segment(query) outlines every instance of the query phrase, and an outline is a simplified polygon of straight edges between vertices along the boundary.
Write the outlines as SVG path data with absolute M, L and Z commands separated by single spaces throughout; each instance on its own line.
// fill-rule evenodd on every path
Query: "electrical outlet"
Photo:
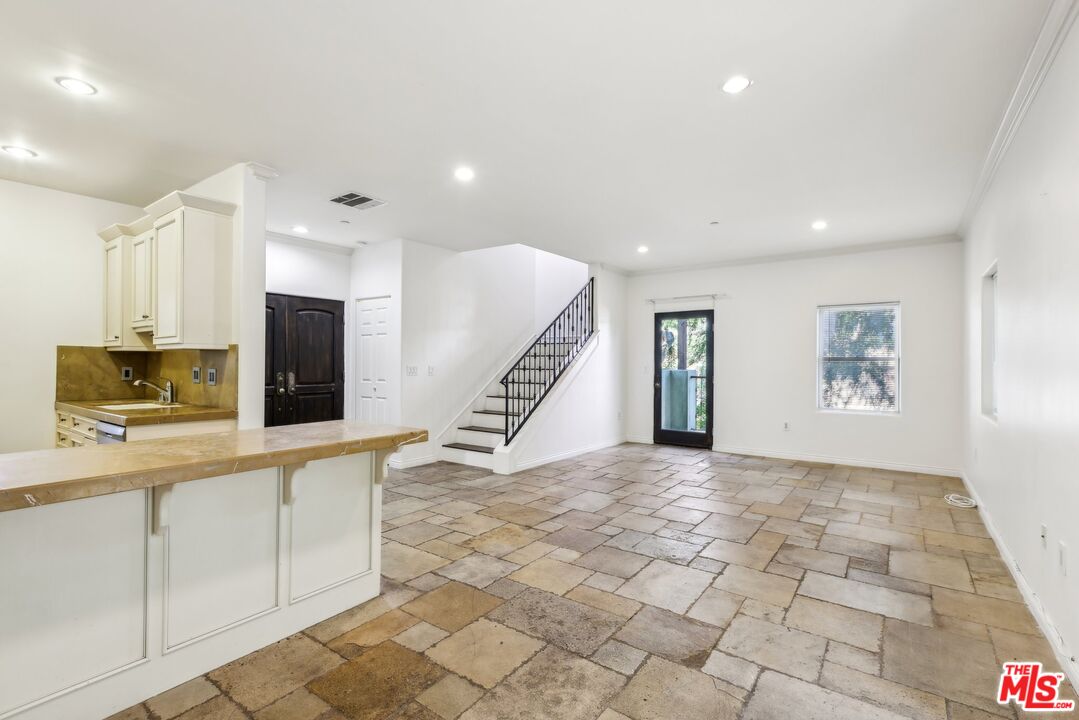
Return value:
M 790 431 L 791 427 L 789 421 L 783 423 L 783 430 L 786 431 Z
M 434 376 L 435 374 L 435 370 L 434 366 L 427 366 L 427 375 L 430 376 Z
M 192 367 L 192 380 L 193 384 L 201 384 L 201 367 Z
M 406 366 L 406 375 L 411 377 L 418 375 L 418 366 L 414 366 L 408 365 L 410 366 Z
M 1061 574 L 1067 577 L 1067 546 L 1065 542 L 1061 541 L 1059 543 L 1059 563 Z
M 1047 529 L 1047 525 L 1043 524 L 1040 527 L 1040 537 L 1043 548 L 1047 548 L 1047 536 L 1048 534 Z
M 132 381 L 133 377 L 133 368 L 125 366 L 121 368 L 121 377 L 122 381 L 127 382 Z
M 211 386 L 216 386 L 217 380 L 216 368 L 207 368 L 207 384 Z

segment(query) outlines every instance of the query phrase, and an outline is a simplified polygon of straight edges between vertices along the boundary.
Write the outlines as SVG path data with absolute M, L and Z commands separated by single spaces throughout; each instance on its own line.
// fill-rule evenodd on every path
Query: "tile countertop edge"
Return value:
M 151 401 L 127 399 L 108 401 L 55 401 L 54 406 L 56 410 L 83 416 L 89 418 L 128 427 L 228 419 L 238 418 L 238 412 L 233 409 L 206 406 L 182 404 L 178 406 L 143 410 L 121 411 L 109 411 L 101 409 L 100 405 L 125 404 Z
M 415 428 L 360 423 L 351 421 L 331 421 L 321 423 L 157 439 L 74 449 L 60 449 L 0 454 L 0 512 L 177 483 L 390 448 L 428 440 L 428 431 Z

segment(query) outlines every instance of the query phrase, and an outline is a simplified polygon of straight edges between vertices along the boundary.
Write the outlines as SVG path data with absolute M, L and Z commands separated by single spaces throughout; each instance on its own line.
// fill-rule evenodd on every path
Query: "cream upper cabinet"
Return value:
M 149 206 L 147 210 L 153 218 L 153 273 L 152 285 L 153 345 L 158 348 L 226 349 L 231 340 L 232 300 L 232 217 L 235 205 L 175 192 Z
M 131 327 L 141 332 L 154 331 L 154 250 L 154 233 L 152 229 L 140 234 L 132 240 L 132 296 L 130 320 Z
M 103 342 L 106 347 L 123 345 L 122 339 L 124 322 L 123 307 L 123 245 L 124 237 L 118 237 L 107 242 L 104 247 L 104 262 L 105 268 L 104 291 L 104 333 Z

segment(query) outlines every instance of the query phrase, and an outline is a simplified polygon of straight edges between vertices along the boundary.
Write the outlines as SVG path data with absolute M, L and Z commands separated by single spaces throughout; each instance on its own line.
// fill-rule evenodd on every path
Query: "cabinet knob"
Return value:
M 150 315 L 144 314 L 140 317 L 142 317 L 142 319 L 148 319 Z
M 119 339 L 120 336 L 116 335 L 118 336 L 113 336 L 112 340 L 113 339 Z

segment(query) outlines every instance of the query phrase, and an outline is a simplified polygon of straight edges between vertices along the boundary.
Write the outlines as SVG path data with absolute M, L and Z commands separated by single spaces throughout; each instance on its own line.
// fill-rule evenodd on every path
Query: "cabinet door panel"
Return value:
M 154 336 L 154 344 L 182 343 L 183 303 L 182 289 L 183 255 L 182 216 L 176 214 L 165 218 L 155 229 L 155 249 L 157 254 L 156 271 L 156 328 Z
M 153 272 L 152 233 L 147 233 L 132 241 L 132 300 L 131 323 L 134 328 L 145 328 L 152 327 L 153 321 Z
M 123 323 L 122 310 L 122 251 L 121 240 L 117 239 L 105 244 L 105 304 L 104 345 L 121 345 L 122 327 Z

